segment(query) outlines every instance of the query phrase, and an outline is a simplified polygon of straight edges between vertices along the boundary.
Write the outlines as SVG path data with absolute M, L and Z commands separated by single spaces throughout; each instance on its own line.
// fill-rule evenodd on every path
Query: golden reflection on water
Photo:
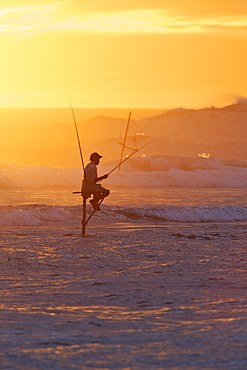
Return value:
M 110 368 L 105 361 L 111 357 L 125 365 L 127 356 L 130 363 L 145 358 L 146 363 L 151 359 L 161 358 L 160 368 L 165 368 L 167 357 L 178 367 L 187 358 L 187 367 L 202 368 L 205 364 L 205 353 L 211 358 L 218 357 L 214 350 L 220 351 L 224 361 L 229 352 L 228 360 L 240 355 L 235 350 L 238 345 L 241 351 L 246 347 L 246 334 L 244 324 L 247 310 L 245 290 L 246 286 L 245 262 L 246 250 L 245 229 L 236 224 L 201 224 L 195 225 L 167 224 L 166 226 L 113 229 L 106 236 L 104 230 L 94 238 L 80 239 L 77 235 L 61 236 L 61 229 L 30 228 L 19 238 L 11 229 L 5 238 L 11 248 L 4 248 L 1 267 L 3 286 L 1 304 L 1 323 L 4 327 L 1 339 L 5 347 L 6 357 L 19 361 L 23 351 L 34 359 L 51 364 L 53 360 L 60 361 L 58 368 L 64 360 L 69 361 L 71 353 L 77 365 L 78 354 L 83 354 L 81 363 L 95 364 L 90 368 Z M 215 234 L 209 241 L 203 237 L 211 232 Z M 49 238 L 53 231 L 55 238 Z M 196 238 L 185 238 L 192 235 Z
M 227 322 L 236 321 L 244 319 L 244 315 L 239 315 L 241 312 L 246 313 L 246 307 L 244 308 L 239 307 L 235 309 L 230 308 L 222 310 L 222 306 L 218 307 L 212 307 L 213 305 L 217 304 L 230 303 L 219 300 L 221 301 L 205 302 L 200 302 L 200 306 L 204 307 L 204 309 L 198 309 L 198 303 L 195 305 L 183 305 L 157 308 L 153 309 L 142 309 L 136 310 L 129 307 L 105 306 L 57 306 L 44 308 L 39 306 L 18 306 L 14 305 L 10 307 L 7 305 L 1 304 L 0 309 L 8 309 L 8 311 L 16 311 L 20 313 L 30 314 L 31 315 L 38 314 L 54 316 L 72 317 L 76 320 L 82 318 L 89 318 L 91 314 L 97 319 L 119 321 L 124 322 L 125 320 L 130 321 L 137 321 L 142 319 L 149 318 L 152 320 L 156 317 L 165 317 L 165 314 L 172 311 L 176 311 L 184 314 L 190 312 L 200 316 L 200 322 L 203 326 L 213 322 Z M 213 314 L 222 315 L 226 315 L 227 311 L 237 314 L 237 317 L 214 317 Z M 183 319 L 179 321 L 184 325 L 192 325 L 196 321 Z M 240 300 L 236 304 L 241 305 Z M 208 318 L 203 319 L 204 314 Z

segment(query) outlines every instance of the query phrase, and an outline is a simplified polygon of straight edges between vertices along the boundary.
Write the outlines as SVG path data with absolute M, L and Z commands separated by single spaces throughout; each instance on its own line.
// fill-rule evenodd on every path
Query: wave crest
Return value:
M 128 220 L 164 222 L 168 221 L 173 222 L 222 222 L 247 221 L 247 206 L 176 206 L 172 205 L 151 207 L 129 207 L 111 206 L 103 205 L 100 214 L 96 214 L 95 219 L 114 220 L 119 222 Z M 80 224 L 81 216 L 81 206 L 62 206 L 40 205 L 23 205 L 25 206 L 7 207 L 0 208 L 0 226 L 40 226 L 50 224 L 64 224 L 68 225 L 75 222 Z M 88 215 L 92 212 L 90 206 L 87 211 Z
M 121 170 L 113 172 L 104 183 L 107 187 L 113 186 L 136 187 L 150 186 L 169 187 L 189 187 L 193 188 L 202 187 L 229 188 L 243 188 L 247 187 L 247 163 L 234 160 L 225 161 L 215 158 L 163 156 L 156 156 L 154 157 L 146 157 L 132 158 L 121 166 Z M 82 169 L 59 168 L 43 167 L 26 167 L 10 165 L 1 165 L 1 180 L 0 187 L 4 188 L 19 187 L 35 188 L 54 187 L 71 187 L 78 188 L 82 178 Z M 117 162 L 113 162 L 99 166 L 99 175 L 110 172 L 112 168 L 116 167 Z

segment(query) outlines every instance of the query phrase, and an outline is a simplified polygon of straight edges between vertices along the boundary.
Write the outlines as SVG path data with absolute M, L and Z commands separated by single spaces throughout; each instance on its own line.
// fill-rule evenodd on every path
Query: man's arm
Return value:
M 104 180 L 102 179 L 107 179 L 108 178 L 108 174 L 105 174 L 105 175 L 98 177 L 94 180 L 96 184 L 98 181 Z

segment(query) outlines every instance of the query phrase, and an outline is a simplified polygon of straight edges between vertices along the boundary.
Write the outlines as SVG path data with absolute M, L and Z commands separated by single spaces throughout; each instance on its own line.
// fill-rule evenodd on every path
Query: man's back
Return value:
M 91 185 L 96 183 L 97 175 L 97 169 L 96 165 L 92 162 L 89 162 L 85 168 L 84 173 L 84 180 L 86 184 Z

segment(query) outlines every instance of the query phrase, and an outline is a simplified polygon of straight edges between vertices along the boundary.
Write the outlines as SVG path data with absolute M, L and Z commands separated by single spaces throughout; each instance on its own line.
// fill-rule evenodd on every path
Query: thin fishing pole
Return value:
M 138 149 L 136 149 L 128 156 L 121 162 L 116 166 L 107 174 L 108 176 L 113 172 L 125 162 L 129 159 L 135 154 L 143 148 L 152 142 L 153 141 L 151 141 L 147 143 L 140 148 Z M 95 213 L 95 209 L 91 214 L 86 221 L 86 225 L 94 214 Z M 104 198 L 99 202 L 99 205 L 103 202 Z
M 126 145 L 124 144 L 126 144 L 127 136 L 129 128 L 130 121 L 131 115 L 131 111 L 130 111 L 127 123 L 125 134 L 124 140 L 122 148 L 120 157 L 119 166 L 118 166 L 120 170 L 120 168 L 123 156 L 124 150 Z
M 80 154 L 83 170 L 84 171 L 85 169 L 83 157 L 81 145 L 80 140 L 79 134 L 78 130 L 75 116 L 71 101 L 70 96 L 68 91 L 67 94 L 68 92 L 68 96 L 70 104 L 71 109 L 74 122 L 75 126 L 76 132 L 79 148 Z
M 149 142 L 142 146 L 141 148 L 137 149 L 136 149 L 127 157 L 119 164 L 116 166 L 107 174 L 108 176 L 113 172 L 120 166 L 129 159 L 135 154 L 138 152 L 153 141 L 153 140 Z M 80 191 L 75 191 L 77 192 L 73 192 L 73 194 L 78 194 L 83 192 Z M 99 181 L 100 182 L 103 180 Z
M 152 142 L 153 141 L 151 141 L 147 143 L 140 148 L 138 149 L 136 149 L 127 157 L 120 163 L 111 170 L 108 174 L 108 175 L 112 173 L 114 171 L 126 161 L 131 158 L 131 157 L 142 149 L 146 146 Z

